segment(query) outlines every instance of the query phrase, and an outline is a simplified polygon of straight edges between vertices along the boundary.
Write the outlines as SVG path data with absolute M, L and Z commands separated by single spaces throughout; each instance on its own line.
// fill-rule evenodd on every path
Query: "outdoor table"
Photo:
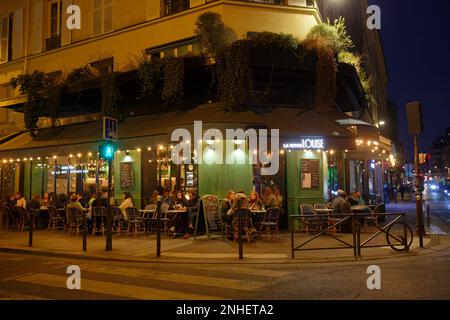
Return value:
M 356 205 L 351 207 L 352 211 L 352 212 L 361 213 L 371 213 L 372 211 L 372 209 L 367 205 Z

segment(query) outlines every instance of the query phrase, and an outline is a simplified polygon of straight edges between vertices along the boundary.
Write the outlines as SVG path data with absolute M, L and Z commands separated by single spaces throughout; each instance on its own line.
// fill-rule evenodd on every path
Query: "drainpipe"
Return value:
M 23 73 L 26 74 L 28 69 L 28 61 L 29 47 L 31 32 L 30 33 L 31 23 L 31 7 L 32 5 L 31 0 L 28 0 L 27 3 L 26 18 L 25 20 L 27 24 L 27 28 L 24 28 L 26 35 L 25 33 L 24 54 L 24 58 Z

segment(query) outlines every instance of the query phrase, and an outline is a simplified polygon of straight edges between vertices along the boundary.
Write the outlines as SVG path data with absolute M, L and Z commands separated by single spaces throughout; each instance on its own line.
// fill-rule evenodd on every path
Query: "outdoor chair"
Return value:
M 0 226 L 0 230 L 4 229 L 7 230 L 14 225 L 14 221 L 11 220 L 13 220 L 12 213 L 9 207 L 7 206 L 3 206 L 2 209 L 2 225 Z
M 232 223 L 234 232 L 234 241 L 237 241 L 239 238 L 239 224 L 238 213 L 241 217 L 241 235 L 245 237 L 249 243 L 253 239 L 257 233 L 257 231 L 254 227 L 252 223 L 251 214 L 251 210 L 247 208 L 241 208 L 240 211 L 236 208 L 233 213 L 234 218 Z
M 47 229 L 50 230 L 50 229 L 54 230 L 59 229 L 64 229 L 65 227 L 65 222 L 66 218 L 60 215 L 60 214 L 56 207 L 50 206 L 48 207 L 49 217 L 49 221 Z
M 82 230 L 83 216 L 83 212 L 80 210 L 76 208 L 68 208 L 68 213 L 70 217 L 70 221 L 69 223 L 68 230 L 69 234 L 74 233 L 78 236 L 80 232 Z
M 120 234 L 122 231 L 123 227 L 126 222 L 122 211 L 119 207 L 115 206 L 112 206 L 111 208 L 111 212 L 113 219 L 113 231 L 114 231 L 118 234 Z
M 92 210 L 92 215 L 94 223 L 93 228 L 92 234 L 100 233 L 104 236 L 106 228 L 106 215 L 107 209 L 104 207 L 93 207 Z
M 307 235 L 310 231 L 315 232 L 316 232 L 321 229 L 320 228 L 320 221 L 315 217 L 314 217 L 310 215 L 315 215 L 314 207 L 312 205 L 308 204 L 301 204 L 300 206 L 301 224 L 300 232 L 306 231 Z
M 264 232 L 266 232 L 267 237 L 267 241 L 270 241 L 272 237 L 274 232 L 278 234 L 279 234 L 278 224 L 281 213 L 281 209 L 279 208 L 269 208 L 266 212 L 264 216 L 263 221 L 258 223 L 260 227 L 259 230 L 259 235 L 260 239 L 261 239 Z
M 148 204 L 150 205 L 146 205 L 144 209 L 146 211 L 152 211 L 150 212 L 144 212 L 143 217 L 143 218 L 145 222 L 145 226 L 146 232 L 150 233 L 152 230 L 156 230 L 155 222 L 156 223 L 157 223 L 156 218 L 155 220 L 156 216 L 157 205 L 155 204 Z
M 365 227 L 369 227 L 370 225 L 378 227 L 380 219 L 378 214 L 381 213 L 383 206 L 383 204 L 379 204 L 372 210 L 371 211 L 371 216 L 363 217 L 364 228 Z
M 138 209 L 134 207 L 129 207 L 131 208 L 126 208 L 126 212 L 128 219 L 127 236 L 132 232 L 134 233 L 135 237 L 137 237 L 139 233 L 145 233 L 145 224 L 143 219 Z
M 17 222 L 18 231 L 24 231 L 24 228 L 27 224 L 30 225 L 30 213 L 25 208 L 21 207 L 17 207 L 18 213 L 18 224 Z
M 168 215 L 168 211 L 170 207 L 169 205 L 164 203 L 164 204 L 161 205 L 161 226 L 163 231 L 167 234 L 168 234 L 171 227 L 171 219 Z M 155 220 L 157 218 L 156 214 L 155 216 Z

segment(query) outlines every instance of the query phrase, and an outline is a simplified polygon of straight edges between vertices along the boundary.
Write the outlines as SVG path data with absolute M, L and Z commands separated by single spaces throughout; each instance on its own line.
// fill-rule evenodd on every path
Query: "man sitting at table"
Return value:
M 67 205 L 67 209 L 74 208 L 78 209 L 79 212 L 83 212 L 86 211 L 78 200 L 78 195 L 74 193 L 73 193 Z M 91 219 L 91 215 L 88 213 L 86 213 L 87 223 L 88 234 L 92 234 L 93 228 L 93 220 Z
M 356 190 L 348 199 L 351 205 L 351 206 L 360 205 L 365 205 L 365 202 L 363 198 L 362 200 L 361 193 L 359 190 Z
M 334 210 L 336 215 L 342 215 L 351 214 L 352 210 L 351 211 L 351 206 L 348 200 L 347 199 L 347 194 L 342 190 L 338 190 L 338 194 L 337 196 L 333 201 L 331 205 Z M 347 221 L 341 224 L 341 228 L 342 232 L 347 233 L 352 232 L 352 223 L 350 219 L 347 220 Z

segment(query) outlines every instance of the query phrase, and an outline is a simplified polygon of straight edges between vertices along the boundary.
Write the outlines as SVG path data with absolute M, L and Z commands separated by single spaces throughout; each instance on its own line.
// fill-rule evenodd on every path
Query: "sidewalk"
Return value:
M 113 236 L 113 252 L 105 252 L 105 238 L 101 236 L 89 236 L 87 243 L 88 249 L 86 253 L 82 253 L 82 237 L 70 235 L 57 231 L 39 231 L 34 234 L 33 247 L 28 248 L 28 232 L 11 232 L 0 232 L 0 251 L 7 252 L 18 252 L 76 258 L 129 261 L 138 262 L 167 262 L 190 263 L 238 263 L 238 243 L 227 240 L 223 240 L 221 236 L 216 236 L 211 240 L 201 237 L 194 241 L 193 238 L 187 239 L 173 239 L 166 236 L 162 236 L 161 247 L 161 257 L 156 259 L 156 241 L 155 236 L 142 236 L 138 238 L 120 236 Z M 244 252 L 245 262 L 284 263 L 298 262 L 302 263 L 325 262 L 346 262 L 355 261 L 352 248 L 346 248 L 336 240 L 328 236 L 321 237 L 310 243 L 305 248 L 339 247 L 343 249 L 329 250 L 295 251 L 295 258 L 291 260 L 291 241 L 290 234 L 281 234 L 269 242 L 258 240 L 248 243 L 244 241 Z M 362 260 L 386 259 L 413 256 L 425 253 L 430 249 L 434 251 L 450 246 L 450 242 L 447 236 L 427 236 L 424 243 L 426 249 L 420 249 L 416 237 L 409 252 L 396 252 L 389 247 L 371 248 L 362 248 Z M 295 246 L 312 237 L 304 234 L 295 234 Z M 385 235 L 380 235 L 373 240 L 372 245 L 386 244 Z M 339 238 L 351 244 L 353 235 L 340 235 Z M 361 242 L 368 238 L 370 234 L 362 234 Z

